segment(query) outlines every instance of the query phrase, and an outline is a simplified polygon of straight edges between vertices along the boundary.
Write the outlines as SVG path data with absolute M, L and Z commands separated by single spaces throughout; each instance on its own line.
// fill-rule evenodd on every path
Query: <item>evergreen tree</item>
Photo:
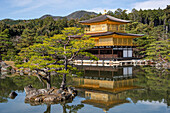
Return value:
M 43 42 L 44 43 L 35 44 L 26 48 L 23 48 L 19 54 L 19 56 L 16 61 L 18 63 L 18 67 L 23 67 L 38 71 L 37 72 L 38 75 L 39 71 L 42 71 L 46 73 L 46 77 L 41 77 L 48 82 L 47 87 L 49 90 L 50 86 L 50 72 L 54 71 L 58 73 L 63 75 L 63 80 L 61 85 L 61 89 L 64 89 L 66 86 L 66 75 L 72 72 L 70 71 L 76 69 L 72 67 L 69 63 L 75 58 L 79 55 L 83 55 L 90 56 L 96 58 L 89 53 L 83 51 L 91 48 L 94 47 L 94 41 L 87 36 L 85 35 L 79 39 L 75 39 L 70 37 L 72 35 L 76 35 L 80 32 L 80 28 L 76 28 L 72 27 L 73 28 L 65 28 L 62 32 L 62 34 L 59 34 L 54 36 L 50 38 L 46 38 Z M 23 60 L 27 60 L 29 62 L 23 62 Z
M 6 29 L 4 31 L 0 33 L 0 60 L 2 60 L 2 57 L 6 55 L 8 50 L 11 46 L 12 44 L 12 42 L 10 42 L 9 38 L 10 36 L 9 35 L 9 31 L 10 30 Z
M 35 38 L 36 34 L 35 29 L 25 29 L 23 32 L 21 37 L 23 37 L 19 39 L 19 42 L 16 47 L 18 50 L 22 50 L 21 49 L 29 46 L 34 44 L 35 42 Z
M 168 40 L 162 40 L 160 41 L 156 41 L 152 42 L 146 50 L 146 54 L 147 56 L 146 58 L 157 62 L 162 63 L 169 62 L 170 60 L 170 41 Z

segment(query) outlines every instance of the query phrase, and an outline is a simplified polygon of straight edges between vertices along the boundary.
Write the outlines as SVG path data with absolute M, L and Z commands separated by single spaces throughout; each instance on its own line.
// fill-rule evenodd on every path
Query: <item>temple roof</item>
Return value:
M 92 23 L 104 21 L 108 19 L 112 21 L 124 23 L 128 23 L 131 21 L 127 20 L 124 20 L 113 17 L 109 15 L 100 15 L 100 16 L 93 18 L 89 20 L 79 21 L 81 23 Z
M 102 101 L 98 100 L 89 99 L 81 101 L 83 103 L 95 106 L 95 107 L 102 108 L 102 109 L 105 108 L 106 110 L 110 110 L 109 109 L 114 107 L 115 106 L 120 105 L 125 103 L 129 103 L 129 101 L 125 100 L 115 100 L 107 102 Z
M 145 35 L 143 34 L 137 34 L 125 33 L 121 33 L 115 32 L 114 34 L 127 36 L 139 36 L 140 37 Z
M 89 34 L 86 35 L 90 35 L 92 37 L 104 36 L 116 34 L 117 35 L 129 36 L 133 36 L 140 37 L 145 35 L 143 34 L 135 34 L 125 33 L 111 32 L 103 32 L 105 33 L 101 33 Z M 81 35 L 74 35 L 70 36 L 73 38 L 79 38 L 83 36 L 85 34 Z

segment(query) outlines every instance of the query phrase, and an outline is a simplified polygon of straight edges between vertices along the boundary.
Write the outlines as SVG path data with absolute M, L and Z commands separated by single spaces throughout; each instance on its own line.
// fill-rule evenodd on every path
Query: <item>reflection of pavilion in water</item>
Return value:
M 118 105 L 126 103 L 130 103 L 128 102 L 130 101 L 126 100 L 126 92 L 123 92 L 115 94 L 106 92 L 100 92 L 96 91 L 92 90 L 94 91 L 85 91 L 85 96 L 86 100 L 83 100 L 82 103 L 83 103 L 95 106 L 96 107 L 101 108 L 104 110 L 102 111 L 107 111 L 111 108 Z
M 131 67 L 127 67 L 112 69 L 114 68 L 102 67 L 83 67 L 84 72 L 84 76 L 81 78 L 75 78 L 73 79 L 76 84 L 75 88 L 76 87 L 78 88 L 82 88 L 85 90 L 84 95 L 86 99 L 87 100 L 82 101 L 82 103 L 84 103 L 92 105 L 96 107 L 102 108 L 105 111 L 107 111 L 111 108 L 117 105 L 125 103 L 126 103 L 130 102 L 126 100 L 126 91 L 136 89 L 138 89 L 142 87 L 135 86 L 134 83 L 138 79 L 132 74 L 133 68 Z
M 82 77 L 87 78 L 88 78 L 92 79 L 90 78 L 97 79 L 105 79 L 110 80 L 123 78 L 123 79 L 125 78 L 132 77 L 133 73 L 132 74 L 133 68 L 134 67 L 123 67 L 119 68 L 107 67 L 94 67 L 96 66 L 91 67 L 87 67 L 83 66 L 85 67 L 77 67 L 80 69 L 84 70 L 84 76 Z
M 84 72 L 84 76 L 81 78 L 74 78 L 75 84 L 76 82 L 76 87 L 81 88 L 91 89 L 101 91 L 106 91 L 112 93 L 116 93 L 132 89 L 140 88 L 137 86 L 132 85 L 134 84 L 134 83 L 137 79 L 133 74 L 133 67 L 114 68 L 104 67 L 83 67 Z

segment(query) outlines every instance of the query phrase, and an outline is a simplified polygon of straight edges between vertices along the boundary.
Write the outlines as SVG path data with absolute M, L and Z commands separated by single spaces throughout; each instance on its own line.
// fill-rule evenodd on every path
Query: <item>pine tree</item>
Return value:
M 85 35 L 78 39 L 71 38 L 71 35 L 76 35 L 80 32 L 80 28 L 70 27 L 72 28 L 65 28 L 62 32 L 62 34 L 54 35 L 54 36 L 50 38 L 46 38 L 43 42 L 44 43 L 35 44 L 26 48 L 23 48 L 19 54 L 19 56 L 17 59 L 18 67 L 30 68 L 32 70 L 36 70 L 38 75 L 39 71 L 42 71 L 46 73 L 46 77 L 41 77 L 46 80 L 48 84 L 47 85 L 48 90 L 50 87 L 50 72 L 54 71 L 61 75 L 62 73 L 63 77 L 63 80 L 61 85 L 61 89 L 64 89 L 66 86 L 66 75 L 70 74 L 72 70 L 76 70 L 69 64 L 75 58 L 79 55 L 83 55 L 90 56 L 94 58 L 97 58 L 95 57 L 89 53 L 85 52 L 84 51 L 93 47 L 94 47 L 95 42 L 93 41 L 95 40 L 89 39 L 89 36 Z M 28 61 L 29 62 L 23 62 L 24 59 Z
M 0 33 L 0 60 L 2 60 L 2 56 L 6 55 L 6 53 L 10 47 L 11 47 L 12 43 L 9 38 L 9 31 L 10 30 L 6 29 L 4 31 Z
M 162 63 L 169 62 L 170 60 L 170 41 L 168 40 L 163 40 L 159 41 L 156 41 L 150 44 L 148 48 L 146 49 L 146 53 L 147 57 L 146 58 L 157 62 Z

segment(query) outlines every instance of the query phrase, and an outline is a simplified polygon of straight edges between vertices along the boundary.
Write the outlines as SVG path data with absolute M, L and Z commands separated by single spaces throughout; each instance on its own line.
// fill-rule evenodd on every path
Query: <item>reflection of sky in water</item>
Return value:
M 127 103 L 119 105 L 109 109 L 108 113 L 170 113 L 170 108 L 167 108 L 167 105 L 162 102 L 154 101 L 151 102 L 147 101 L 139 101 L 135 104 L 132 102 L 130 98 L 128 98 L 126 99 L 132 103 Z M 10 99 L 8 99 L 8 103 L 0 103 L 0 113 L 31 113 L 42 113 L 46 111 L 47 107 L 45 104 L 36 106 L 32 106 L 29 104 L 25 104 L 24 101 L 25 97 L 25 93 L 18 93 L 18 95 L 14 100 Z M 77 112 L 80 113 L 104 113 L 103 109 L 102 108 L 98 108 L 91 105 L 85 104 L 84 103 L 84 107 Z M 63 109 L 61 105 L 60 104 L 56 104 L 51 106 L 51 113 L 62 113 L 63 111 Z M 73 102 L 72 103 L 68 103 L 68 105 L 76 105 L 82 103 L 80 102 L 86 99 L 78 96 L 73 100 Z
M 163 103 L 147 102 L 142 102 L 140 101 L 135 104 L 129 103 L 131 104 L 125 104 L 118 106 L 115 107 L 110 109 L 109 112 L 120 113 L 169 113 L 170 111 L 170 109 L 167 109 L 167 105 Z

